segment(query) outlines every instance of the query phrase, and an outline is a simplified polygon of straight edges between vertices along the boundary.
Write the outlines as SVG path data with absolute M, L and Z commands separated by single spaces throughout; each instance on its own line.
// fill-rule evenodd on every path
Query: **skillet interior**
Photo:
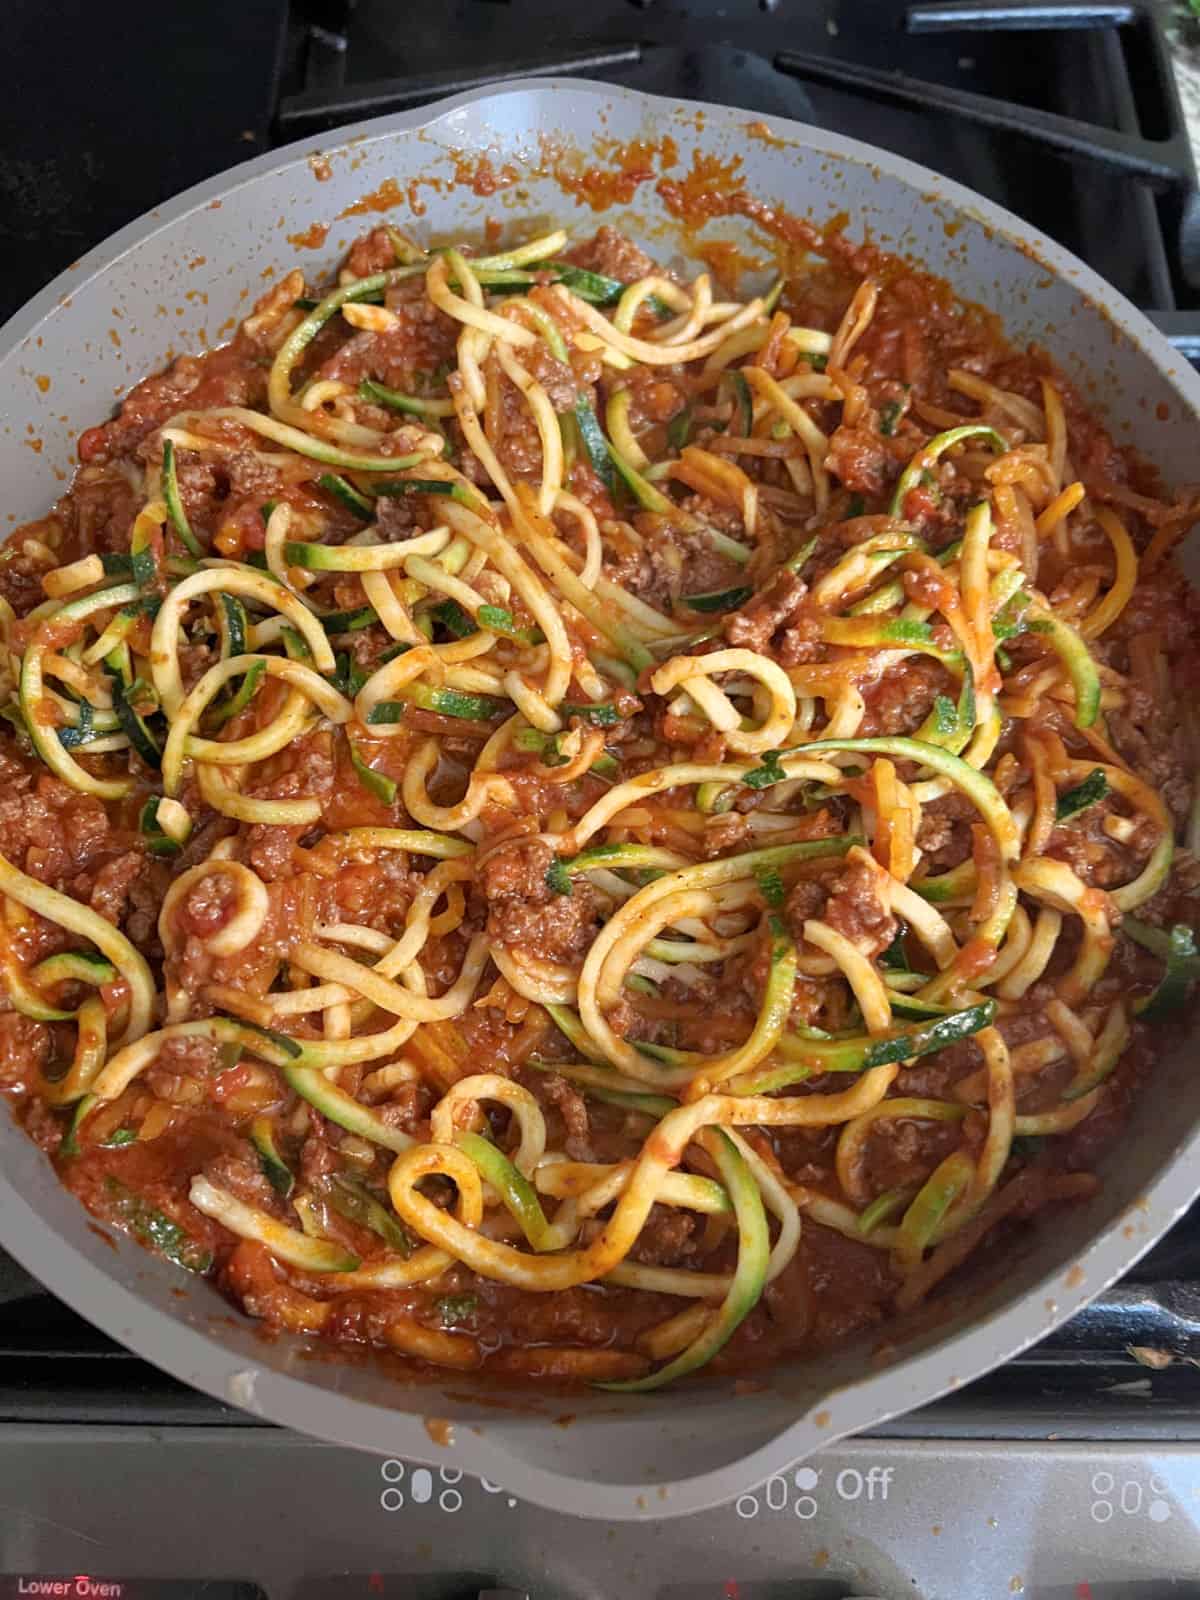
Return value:
M 768 139 L 745 113 L 657 100 L 601 85 L 542 80 L 381 121 L 262 159 L 197 189 L 134 224 L 53 283 L 0 334 L 0 373 L 8 399 L 0 435 L 0 463 L 8 489 L 0 537 L 61 494 L 73 465 L 75 438 L 137 380 L 179 353 L 223 341 L 264 282 L 299 259 L 313 277 L 329 269 L 386 200 L 400 199 L 388 216 L 434 236 L 480 234 L 488 217 L 528 232 L 540 223 L 569 225 L 581 236 L 608 219 L 665 259 L 687 248 L 650 178 L 598 217 L 570 188 L 582 165 L 619 170 L 630 139 L 647 142 L 638 163 L 683 177 L 699 155 L 714 161 L 705 184 L 733 183 L 817 221 L 847 210 L 852 233 L 915 256 L 1000 315 L 1013 342 L 1043 342 L 1125 441 L 1138 445 L 1176 483 L 1193 475 L 1200 382 L 1125 302 L 1071 257 L 1028 235 L 1016 219 L 923 170 L 817 130 L 776 123 Z M 471 1395 L 462 1379 L 402 1384 L 378 1368 L 317 1357 L 298 1340 L 265 1341 L 210 1289 L 93 1226 L 35 1148 L 11 1126 L 0 1127 L 0 1242 L 65 1300 L 134 1350 L 190 1382 L 272 1420 L 378 1451 L 463 1466 L 544 1505 L 602 1518 L 674 1515 L 728 1498 L 835 1437 L 930 1400 L 1037 1339 L 1130 1265 L 1192 1199 L 1199 1086 L 1184 1054 L 1161 1069 L 1132 1136 L 1107 1163 L 1105 1191 L 1090 1205 L 1064 1213 L 970 1305 L 906 1341 L 902 1358 L 883 1366 L 864 1345 L 833 1360 L 772 1374 L 762 1388 L 737 1394 L 726 1379 L 648 1397 Z M 764 238 L 734 220 L 707 230 L 767 256 Z M 429 1417 L 456 1419 L 450 1447 L 422 1424 Z M 480 156 L 508 183 L 488 197 Z M 583 127 L 597 135 L 579 143 L 563 130 Z M 568 1410 L 578 1423 L 552 1426 Z

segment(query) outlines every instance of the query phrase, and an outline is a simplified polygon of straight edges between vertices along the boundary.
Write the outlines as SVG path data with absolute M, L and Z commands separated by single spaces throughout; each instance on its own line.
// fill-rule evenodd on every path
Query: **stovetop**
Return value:
M 1200 1592 L 1200 1215 L 1175 1230 L 1127 1279 L 1055 1335 L 991 1375 L 932 1405 L 746 1488 L 731 1504 L 676 1520 L 653 1520 L 671 1509 L 648 1489 L 643 1521 L 612 1526 L 542 1510 L 455 1466 L 453 1447 L 434 1465 L 356 1453 L 289 1434 L 187 1389 L 114 1345 L 0 1259 L 0 1595 L 98 1595 L 120 1600 L 332 1600 L 373 1594 L 416 1600 L 910 1600 L 984 1600 L 1018 1593 L 1032 1600 L 1168 1600 Z
M 538 1511 L 453 1467 L 366 1458 L 283 1433 L 185 1388 L 117 1347 L 0 1260 L 0 1600 L 11 1594 L 96 1594 L 124 1600 L 273 1600 L 383 1594 L 423 1600 L 559 1596 L 559 1600 L 838 1600 L 849 1595 L 951 1600 L 1018 1594 L 1056 1600 L 1155 1600 L 1200 1592 L 1200 1213 L 1192 1215 L 1118 1285 L 1052 1337 L 975 1385 L 746 1491 L 734 1504 L 695 1518 L 611 1529 Z M 7 57 L 23 62 L 20 90 L 0 100 L 0 317 L 105 235 L 173 192 L 267 148 L 519 74 L 574 74 L 820 124 L 900 153 L 981 191 L 1071 248 L 1148 312 L 1187 355 L 1200 360 L 1200 239 L 1193 162 L 1155 9 L 1115 0 L 944 0 L 907 6 L 883 0 L 721 0 L 446 0 L 423 8 L 382 0 L 211 0 L 202 8 L 123 0 L 118 31 L 109 8 L 54 5 L 52 0 L 14 0 L 6 10 Z
M 120 49 L 102 8 L 74 7 L 53 52 L 43 49 L 46 24 L 66 0 L 15 0 L 6 10 L 6 45 L 23 66 L 21 92 L 0 100 L 0 240 L 5 256 L 0 315 L 6 315 L 84 250 L 168 195 L 264 149 L 521 74 L 580 74 L 678 98 L 705 99 L 831 127 L 928 165 L 1007 206 L 1073 251 L 1200 352 L 1200 243 L 1191 150 L 1158 13 L 1170 0 L 927 0 L 601 0 L 571 8 L 555 0 L 444 0 L 436 6 L 397 7 L 393 0 L 214 0 L 206 7 L 162 7 L 151 0 L 123 0 Z M 139 86 L 131 138 L 128 83 Z
M 48 19 L 45 0 L 19 0 L 8 10 L 8 44 L 45 78 L 0 102 L 0 242 L 6 253 L 0 296 L 23 298 L 72 257 L 164 195 L 254 152 L 346 123 L 519 74 L 575 72 L 678 97 L 706 98 L 827 125 L 925 163 L 989 195 L 1076 251 L 1200 356 L 1200 245 L 1195 172 L 1157 8 L 1117 0 L 870 0 L 601 0 L 568 9 L 558 0 L 444 0 L 437 6 L 400 8 L 391 0 L 262 0 L 179 9 L 124 0 L 122 48 L 114 51 L 110 21 L 95 8 L 71 8 L 71 26 L 51 60 L 37 46 Z M 1129 1376 L 1128 1345 L 1200 1351 L 1200 1222 L 1185 1224 L 1130 1279 L 1053 1340 L 991 1381 L 997 1401 L 1018 1406 L 1044 1379 L 1060 1394 Z M 152 1395 L 157 1415 L 186 1413 L 193 1401 L 133 1364 L 59 1307 L 40 1299 L 15 1322 L 0 1306 L 0 1353 L 56 1374 L 55 1390 L 91 1394 L 78 1416 L 98 1418 L 109 1373 L 113 1392 Z M 1134 1379 L 1188 1395 L 1193 1379 L 1177 1367 Z M 135 76 L 139 82 L 137 147 L 130 146 L 121 97 Z M 8 1417 L 37 1406 L 38 1383 L 23 1380 L 20 1405 L 0 1374 Z M 237 35 L 235 52 L 216 46 L 213 21 L 222 17 Z M 136 73 L 142 40 L 156 70 Z

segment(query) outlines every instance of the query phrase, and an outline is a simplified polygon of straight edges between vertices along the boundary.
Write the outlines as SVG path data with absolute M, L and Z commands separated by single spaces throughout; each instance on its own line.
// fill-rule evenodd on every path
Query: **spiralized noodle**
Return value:
M 294 271 L 268 291 L 232 347 L 266 400 L 164 412 L 132 448 L 102 428 L 87 446 L 120 462 L 120 503 L 39 523 L 22 548 L 43 564 L 41 603 L 0 601 L 0 682 L 20 781 L 0 856 L 0 966 L 37 1133 L 117 1217 L 276 1326 L 379 1344 L 420 1362 L 652 1389 L 702 1367 L 815 1348 L 814 1294 L 841 1297 L 849 1326 L 914 1306 L 1004 1222 L 1093 1192 L 1087 1142 L 1145 1089 L 1146 1044 L 1200 967 L 1185 915 L 1193 860 L 1174 846 L 1191 779 L 1175 749 L 1195 723 L 1181 642 L 1189 622 L 1162 536 L 1148 577 L 1141 552 L 1183 513 L 1091 475 L 1109 447 L 1058 376 L 954 332 L 955 365 L 884 273 L 808 299 L 803 278 L 734 298 L 712 270 L 673 276 L 604 232 L 578 258 L 561 230 L 483 256 L 456 242 L 428 251 L 384 227 L 355 249 L 332 292 L 316 296 Z M 129 1192 L 123 1146 L 157 1176 L 153 1196 Z M 884 1288 L 859 1305 L 865 1250 Z M 105 527 L 95 550 L 68 531 Z

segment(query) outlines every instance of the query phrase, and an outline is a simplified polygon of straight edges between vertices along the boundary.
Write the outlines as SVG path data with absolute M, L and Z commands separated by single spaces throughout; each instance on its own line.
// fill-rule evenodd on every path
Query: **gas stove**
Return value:
M 976 1600 L 1020 1593 L 1034 1600 L 1155 1600 L 1200 1592 L 1200 1212 L 1181 1224 L 1133 1273 L 1051 1338 L 986 1378 L 869 1436 L 843 1443 L 702 1515 L 659 1521 L 652 1494 L 643 1521 L 615 1526 L 547 1513 L 456 1469 L 360 1455 L 283 1432 L 189 1390 L 110 1343 L 0 1257 L 0 1600 L 10 1595 L 102 1596 L 114 1600 L 316 1600 L 377 1594 L 415 1600 L 844 1600 Z M 0 104 L 0 240 L 6 250 L 1 315 L 106 234 L 176 190 L 272 146 L 516 75 L 570 73 L 822 124 L 920 161 L 990 196 L 1082 256 L 1152 316 L 1185 354 L 1200 361 L 1200 248 L 1195 173 L 1157 9 L 1102 0 L 838 4 L 820 0 L 604 0 L 566 9 L 556 0 L 449 0 L 425 9 L 376 0 L 273 0 L 178 9 L 125 0 L 118 51 L 109 14 L 74 6 L 54 52 L 44 50 L 47 5 L 19 0 L 6 15 L 8 44 L 24 63 L 21 93 Z M 130 140 L 128 83 L 138 83 L 136 139 Z

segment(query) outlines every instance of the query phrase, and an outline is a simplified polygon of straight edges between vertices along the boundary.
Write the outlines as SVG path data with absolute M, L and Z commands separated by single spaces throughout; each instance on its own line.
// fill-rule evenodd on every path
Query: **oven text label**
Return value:
M 17 1594 L 47 1597 L 81 1597 L 85 1600 L 120 1600 L 125 1588 L 121 1583 L 102 1581 L 80 1576 L 72 1579 L 56 1579 L 18 1578 Z

